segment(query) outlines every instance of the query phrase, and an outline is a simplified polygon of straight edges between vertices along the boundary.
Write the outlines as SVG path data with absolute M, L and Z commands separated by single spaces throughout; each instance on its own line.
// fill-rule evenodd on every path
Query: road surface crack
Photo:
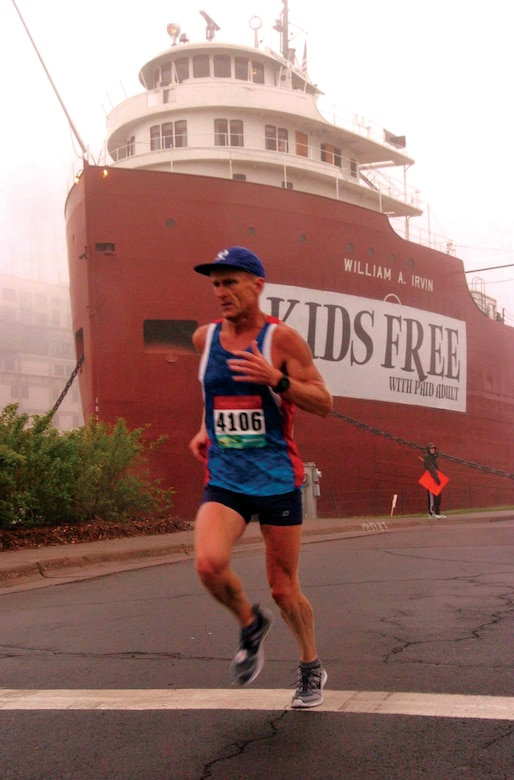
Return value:
M 224 753 L 204 765 L 203 772 L 199 780 L 206 780 L 213 776 L 212 770 L 217 765 L 225 761 L 229 761 L 242 755 L 248 747 L 250 745 L 272 739 L 277 735 L 278 731 L 277 725 L 286 715 L 288 711 L 284 710 L 280 714 L 269 719 L 268 722 L 270 729 L 269 733 L 251 738 L 238 740 L 227 745 L 224 749 Z

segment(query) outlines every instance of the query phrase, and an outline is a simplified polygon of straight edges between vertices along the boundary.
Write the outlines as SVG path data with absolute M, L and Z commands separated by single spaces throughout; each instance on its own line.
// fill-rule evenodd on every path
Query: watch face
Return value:
M 290 381 L 288 377 L 287 376 L 283 376 L 273 390 L 278 393 L 282 393 L 286 391 L 290 386 Z

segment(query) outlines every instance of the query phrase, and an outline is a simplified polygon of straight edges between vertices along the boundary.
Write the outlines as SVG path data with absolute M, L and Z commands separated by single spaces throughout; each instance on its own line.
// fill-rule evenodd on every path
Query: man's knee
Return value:
M 280 609 L 284 609 L 286 610 L 297 602 L 301 596 L 298 585 L 290 578 L 286 576 L 279 576 L 270 581 L 270 586 L 272 598 Z
M 197 555 L 195 563 L 196 572 L 202 583 L 207 587 L 211 584 L 217 583 L 225 577 L 229 563 L 227 559 L 205 555 Z

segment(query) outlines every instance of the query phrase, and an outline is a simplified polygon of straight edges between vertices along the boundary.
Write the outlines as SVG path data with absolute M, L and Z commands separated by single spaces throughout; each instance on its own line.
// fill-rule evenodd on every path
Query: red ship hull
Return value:
M 66 212 L 73 324 L 77 353 L 85 358 L 79 377 L 84 417 L 113 421 L 122 416 L 130 427 L 149 425 L 148 438 L 168 437 L 151 459 L 151 474 L 176 489 L 175 507 L 178 517 L 193 518 L 198 503 L 204 475 L 187 444 L 199 427 L 202 407 L 200 386 L 197 380 L 198 361 L 189 338 L 194 327 L 219 316 L 208 280 L 193 273 L 193 265 L 213 258 L 221 248 L 237 244 L 251 247 L 264 261 L 273 293 L 268 303 L 281 316 L 303 309 L 309 314 L 306 326 L 321 371 L 325 364 L 331 372 L 336 416 L 323 420 L 298 412 L 295 429 L 303 460 L 314 462 L 322 472 L 319 515 L 388 515 L 394 493 L 398 496 L 396 512 L 424 512 L 426 495 L 417 482 L 423 471 L 418 446 L 434 440 L 441 452 L 457 459 L 439 463 L 450 480 L 443 497 L 443 509 L 505 505 L 513 502 L 513 480 L 493 471 L 510 472 L 514 458 L 514 330 L 484 317 L 469 294 L 461 260 L 399 238 L 382 214 L 322 197 L 254 184 L 192 175 L 88 166 L 68 196 Z M 387 349 L 359 388 L 358 364 L 366 361 L 383 338 Z M 350 334 L 336 343 L 314 332 L 340 320 Z M 431 378 L 422 373 L 420 339 L 431 333 Z M 339 393 L 338 388 L 349 374 L 355 377 L 351 394 Z M 302 289 L 307 297 L 301 302 L 281 291 Z M 374 389 L 375 378 L 386 383 L 391 396 Z M 405 346 L 396 329 L 402 327 L 406 333 L 408 356 L 399 354 Z M 423 394 L 442 395 L 428 404 Z M 316 315 L 328 311 L 322 324 Z M 390 330 L 385 335 L 378 316 Z

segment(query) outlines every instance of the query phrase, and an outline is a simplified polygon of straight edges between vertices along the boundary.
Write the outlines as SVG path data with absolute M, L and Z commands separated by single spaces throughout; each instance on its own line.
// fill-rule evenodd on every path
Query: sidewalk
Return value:
M 26 584 L 31 587 L 44 587 L 56 582 L 64 582 L 104 575 L 110 573 L 174 562 L 191 557 L 193 552 L 193 530 L 153 536 L 142 536 L 93 542 L 13 550 L 0 550 L 0 592 L 6 592 L 6 588 Z M 303 543 L 315 542 L 321 537 L 339 538 L 359 536 L 418 526 L 428 527 L 472 523 L 489 523 L 514 520 L 514 508 L 505 510 L 459 513 L 451 513 L 446 519 L 434 520 L 425 516 L 366 518 L 321 518 L 303 521 Z M 262 543 L 258 523 L 251 523 L 237 547 L 242 550 L 249 545 Z

